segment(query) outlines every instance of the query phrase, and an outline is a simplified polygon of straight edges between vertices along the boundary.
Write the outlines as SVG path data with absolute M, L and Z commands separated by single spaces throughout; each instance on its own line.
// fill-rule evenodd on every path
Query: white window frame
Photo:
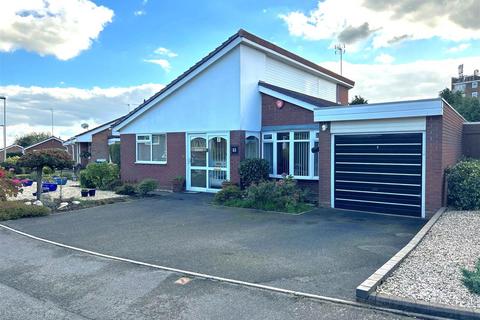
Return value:
M 258 146 L 257 151 L 259 159 L 260 158 L 262 158 L 262 154 L 261 152 L 262 146 L 261 148 L 262 143 L 261 134 L 258 132 L 246 132 L 245 137 L 245 143 L 247 142 L 247 138 L 252 136 L 258 139 Z M 245 152 L 246 152 L 246 148 L 245 147 Z M 246 154 L 245 155 L 244 155 L 246 159 Z
M 472 97 L 478 97 L 478 92 L 472 92 Z
M 320 176 L 314 176 L 314 155 L 311 151 L 315 144 L 319 140 L 316 134 L 320 131 L 314 130 L 303 130 L 290 130 L 268 131 L 262 132 L 261 147 L 261 155 L 262 159 L 265 159 L 264 150 L 264 143 L 273 143 L 273 166 L 272 170 L 273 174 L 268 175 L 272 178 L 282 178 L 281 175 L 276 174 L 277 170 L 277 141 L 288 141 L 286 140 L 277 140 L 277 133 L 284 132 L 289 132 L 289 174 L 293 176 L 295 179 L 302 180 L 318 180 Z M 305 142 L 309 141 L 309 175 L 305 176 L 301 176 L 293 175 L 294 171 L 294 142 Z M 294 137 L 295 132 L 309 132 L 309 139 L 299 140 L 300 139 L 295 140 Z M 272 135 L 272 139 L 265 139 L 265 135 Z
M 136 134 L 135 149 L 136 156 L 135 159 L 135 163 L 138 164 L 167 164 L 168 156 L 168 149 L 167 134 L 165 133 L 154 133 L 150 134 Z M 150 143 L 150 159 L 152 159 L 153 155 L 153 137 L 151 136 L 158 136 L 160 135 L 164 135 L 165 137 L 165 151 L 167 156 L 167 160 L 163 161 L 155 161 L 149 160 L 151 161 L 143 160 L 138 160 L 138 143 L 141 142 L 149 141 Z M 150 140 L 139 140 L 140 135 L 141 136 L 148 136 Z
M 477 81 L 473 81 L 472 84 L 472 88 L 477 88 L 478 86 L 478 82 Z

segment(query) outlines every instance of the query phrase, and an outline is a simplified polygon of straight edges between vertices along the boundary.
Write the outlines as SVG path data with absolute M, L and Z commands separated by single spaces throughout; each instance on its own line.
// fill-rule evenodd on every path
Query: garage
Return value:
M 423 137 L 422 133 L 400 133 L 392 134 L 339 134 L 333 135 L 333 196 L 334 208 L 420 217 L 422 216 L 422 207 Z

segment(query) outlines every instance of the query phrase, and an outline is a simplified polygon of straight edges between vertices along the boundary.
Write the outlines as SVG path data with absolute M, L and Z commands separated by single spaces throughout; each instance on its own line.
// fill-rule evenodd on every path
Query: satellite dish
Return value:
M 86 123 L 82 123 L 81 126 L 83 129 L 88 129 L 89 125 Z

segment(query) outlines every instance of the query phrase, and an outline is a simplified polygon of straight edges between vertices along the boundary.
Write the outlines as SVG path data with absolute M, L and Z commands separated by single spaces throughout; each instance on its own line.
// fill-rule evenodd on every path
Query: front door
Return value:
M 186 185 L 188 190 L 199 191 L 215 192 L 222 188 L 222 183 L 230 178 L 229 165 L 229 145 L 228 134 L 189 134 L 187 138 L 187 181 Z

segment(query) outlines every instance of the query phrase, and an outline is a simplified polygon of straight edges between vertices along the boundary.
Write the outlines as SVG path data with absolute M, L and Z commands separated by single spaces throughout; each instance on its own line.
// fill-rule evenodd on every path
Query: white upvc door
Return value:
M 223 182 L 230 179 L 230 152 L 229 137 L 228 133 L 201 133 L 199 134 L 187 134 L 187 147 L 186 184 L 187 190 L 209 192 L 215 192 L 221 189 Z

